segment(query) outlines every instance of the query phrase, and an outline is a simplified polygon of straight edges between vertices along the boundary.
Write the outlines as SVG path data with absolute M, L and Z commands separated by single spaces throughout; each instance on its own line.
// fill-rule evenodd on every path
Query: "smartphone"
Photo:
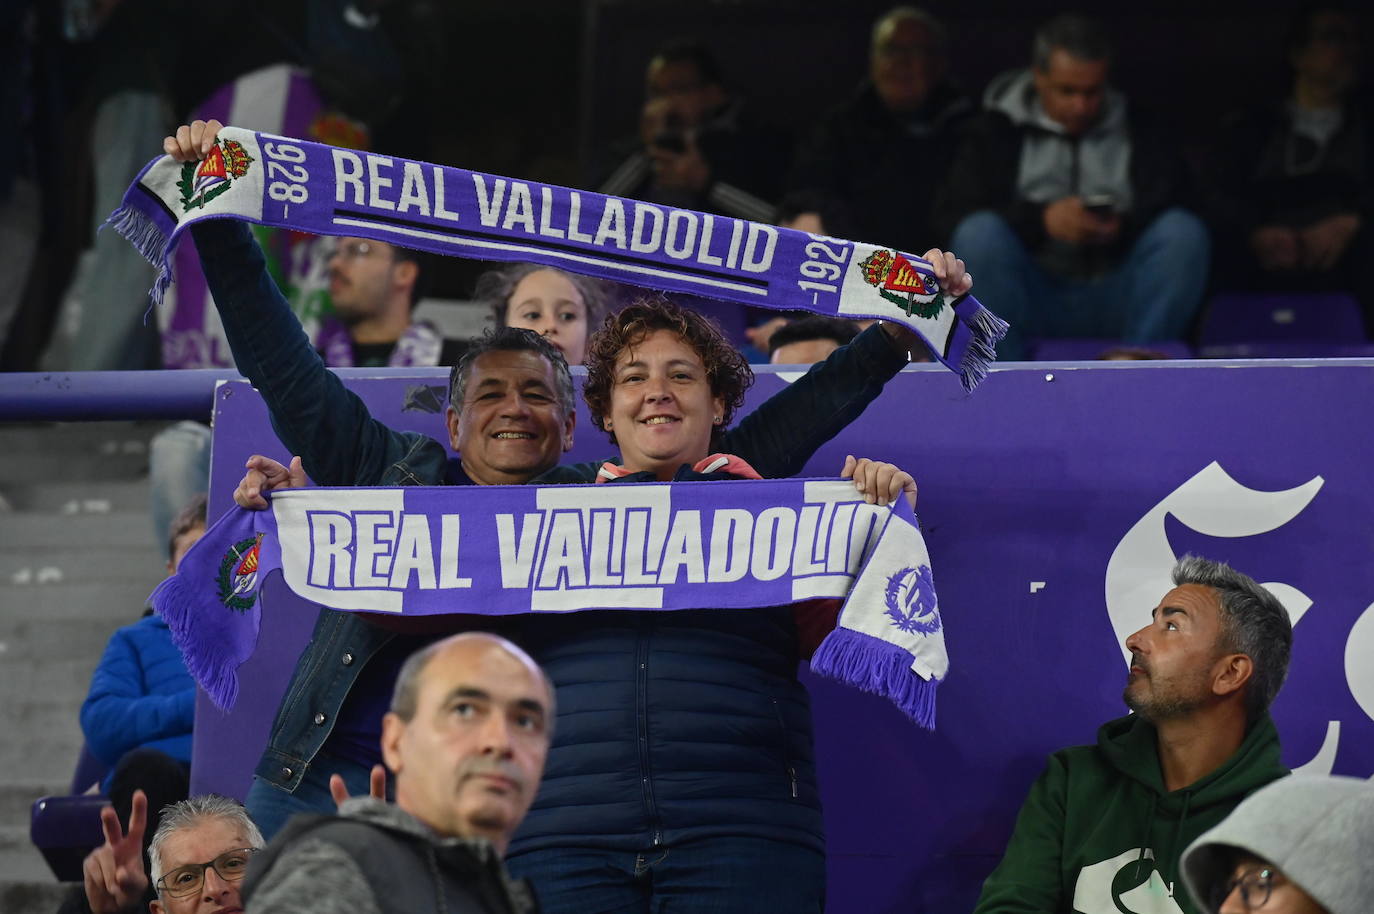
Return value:
M 1094 194 L 1084 196 L 1082 200 L 1083 208 L 1099 217 L 1107 217 L 1114 214 L 1116 199 L 1112 194 Z

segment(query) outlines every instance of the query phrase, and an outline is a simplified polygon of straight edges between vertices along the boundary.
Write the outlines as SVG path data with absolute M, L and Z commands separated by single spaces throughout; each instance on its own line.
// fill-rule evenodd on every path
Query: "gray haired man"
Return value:
M 398 676 L 391 708 L 382 721 L 381 754 L 395 777 L 395 806 L 368 797 L 347 800 L 336 817 L 302 814 L 293 819 L 256 862 L 243 894 L 251 914 L 375 914 L 432 910 L 463 914 L 528 914 L 536 909 L 527 887 L 508 878 L 501 857 L 537 791 L 548 750 L 554 713 L 552 686 L 537 665 L 521 649 L 497 636 L 466 632 L 432 644 L 408 658 Z
M 88 857 L 85 864 L 85 889 L 89 905 L 94 914 L 138 911 L 151 883 L 157 897 L 148 904 L 152 914 L 242 914 L 240 890 L 249 857 L 264 846 L 263 838 L 241 803 L 218 795 L 195 796 L 163 808 L 158 827 L 148 848 L 150 873 L 144 872 L 141 847 L 147 808 L 147 798 L 139 791 L 135 792 L 128 833 L 124 833 L 111 807 L 101 813 L 107 842 Z
M 1194 914 L 1197 910 L 1179 884 L 1179 857 L 1192 840 L 1222 820 L 1249 794 L 1288 772 L 1280 763 L 1278 735 L 1267 709 L 1286 677 L 1292 638 L 1288 614 L 1276 598 L 1250 578 L 1218 562 L 1187 555 L 1172 569 L 1174 586 L 1150 612 L 1150 623 L 1124 641 L 1131 659 L 1123 700 L 1136 713 L 1101 726 L 1096 744 L 1056 752 L 1024 803 L 1004 858 L 986 882 L 976 912 L 1087 912 L 1125 910 L 1151 914 Z

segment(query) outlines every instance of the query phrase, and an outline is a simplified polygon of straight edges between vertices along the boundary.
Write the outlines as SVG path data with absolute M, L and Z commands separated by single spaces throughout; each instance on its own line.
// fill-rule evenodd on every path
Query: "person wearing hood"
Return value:
M 1181 865 L 1185 884 L 1199 908 L 1209 914 L 1239 914 L 1259 910 L 1269 914 L 1365 914 L 1374 909 L 1374 869 L 1368 865 L 1374 850 L 1374 785 L 1355 777 L 1296 775 L 1268 785 L 1242 802 L 1224 822 L 1204 834 L 1185 851 Z
M 1183 338 L 1204 292 L 1210 263 L 1210 238 L 1200 219 L 1180 206 L 1186 198 L 1183 166 L 1166 128 L 1153 123 L 1108 84 L 1113 47 L 1097 22 L 1065 14 L 1050 21 L 1036 34 L 1032 67 L 995 78 L 984 95 L 985 111 L 970 124 L 936 203 L 935 231 L 950 233 L 951 246 L 979 265 L 980 296 L 1012 324 L 1011 334 L 997 347 L 1002 358 L 1023 358 L 1028 337 L 1108 338 L 1136 344 Z
M 1136 713 L 1100 727 L 1096 745 L 1070 748 L 1055 753 L 1025 800 L 1003 859 L 984 884 L 975 914 L 1130 911 L 1140 914 L 1199 914 L 1179 884 L 1179 854 L 1200 834 L 1218 824 L 1251 793 L 1288 773 L 1281 764 L 1278 733 L 1267 709 L 1286 677 L 1292 638 L 1289 617 L 1279 600 L 1249 577 L 1221 563 L 1186 555 L 1173 568 L 1174 586 L 1151 612 L 1151 623 L 1125 639 L 1131 665 L 1123 700 Z
M 945 27 L 927 11 L 902 5 L 885 13 L 873 26 L 868 77 L 848 100 L 827 115 L 799 153 L 789 184 L 793 193 L 808 192 L 844 201 L 853 219 L 852 236 L 827 224 L 826 234 L 858 238 L 912 252 L 922 250 L 931 234 L 931 188 L 938 187 L 949 170 L 958 129 L 976 112 L 971 99 L 948 80 L 948 42 Z

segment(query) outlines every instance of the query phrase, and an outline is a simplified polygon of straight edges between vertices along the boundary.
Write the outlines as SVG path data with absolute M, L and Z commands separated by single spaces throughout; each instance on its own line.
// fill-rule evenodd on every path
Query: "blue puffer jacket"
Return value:
M 813 762 L 809 702 L 797 676 L 797 633 L 789 608 L 662 613 L 588 612 L 500 621 L 501 630 L 526 646 L 558 686 L 558 720 L 540 793 L 509 850 L 513 854 L 545 847 L 590 846 L 631 850 L 720 835 L 767 837 L 823 850 L 824 840 Z M 323 367 L 266 272 L 261 254 L 242 223 L 198 224 L 192 231 L 238 367 L 261 391 L 283 443 L 302 458 L 313 480 L 324 485 L 439 484 L 455 478 L 444 448 L 431 438 L 391 430 L 372 419 L 364 404 Z M 875 326 L 724 433 L 718 447 L 743 458 L 765 477 L 787 477 L 799 472 L 818 447 L 856 418 L 906 362 Z M 327 736 L 363 666 L 391 637 L 351 614 L 323 610 L 285 695 L 257 774 L 293 792 Z M 597 464 L 557 468 L 537 481 L 556 483 L 592 482 Z M 684 466 L 679 479 L 726 478 L 722 473 L 704 477 Z M 636 473 L 618 484 L 641 481 Z
M 162 617 L 152 614 L 114 632 L 93 675 L 90 690 L 80 712 L 81 725 L 90 751 L 111 770 L 128 751 L 143 747 L 155 749 L 189 765 L 191 757 L 191 738 L 194 721 L 195 685 Z M 101 787 L 108 791 L 110 774 Z

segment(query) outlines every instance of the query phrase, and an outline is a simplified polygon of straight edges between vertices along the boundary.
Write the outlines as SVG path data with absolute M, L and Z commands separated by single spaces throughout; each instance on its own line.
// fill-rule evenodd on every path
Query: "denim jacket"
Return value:
M 519 617 L 496 627 L 527 647 L 559 687 L 559 718 L 540 794 L 510 852 L 564 845 L 634 848 L 729 833 L 777 838 L 824 849 L 813 764 L 809 706 L 796 674 L 796 630 L 787 609 L 726 613 L 710 610 L 671 613 L 583 612 L 551 619 Z M 438 485 L 456 478 L 446 448 L 427 436 L 393 431 L 371 417 L 364 404 L 323 366 L 267 272 L 262 254 L 241 222 L 199 224 L 192 231 L 238 367 L 262 393 L 282 441 L 320 485 Z M 817 449 L 859 416 L 906 361 L 875 325 L 721 435 L 715 447 L 742 457 L 767 479 L 796 475 Z M 361 668 L 393 637 L 354 614 L 322 610 L 282 702 L 256 774 L 292 792 L 322 745 Z M 591 483 L 599 463 L 553 468 L 538 483 Z M 684 467 L 681 478 L 702 478 Z

